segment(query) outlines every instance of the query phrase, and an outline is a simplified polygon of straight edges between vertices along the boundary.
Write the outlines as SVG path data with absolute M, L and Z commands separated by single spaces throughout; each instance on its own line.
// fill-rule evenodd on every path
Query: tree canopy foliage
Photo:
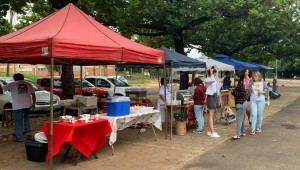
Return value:
M 23 15 L 19 19 L 19 24 L 15 26 L 17 29 L 21 28 L 46 16 L 56 10 L 71 2 L 101 23 L 114 29 L 123 35 L 149 46 L 156 47 L 164 46 L 174 48 L 177 52 L 184 53 L 184 48 L 192 46 L 197 48 L 203 53 L 209 56 L 213 56 L 217 54 L 224 54 L 239 59 L 272 66 L 274 59 L 282 60 L 283 71 L 288 68 L 296 69 L 300 69 L 300 64 L 298 60 L 300 55 L 300 2 L 297 0 L 199 0 L 185 0 L 181 1 L 171 0 L 76 0 L 24 0 L 21 2 L 14 0 L 0 0 L 4 2 L 0 7 L 0 15 L 3 16 L 9 8 Z M 6 30 L 1 27 L 1 31 Z

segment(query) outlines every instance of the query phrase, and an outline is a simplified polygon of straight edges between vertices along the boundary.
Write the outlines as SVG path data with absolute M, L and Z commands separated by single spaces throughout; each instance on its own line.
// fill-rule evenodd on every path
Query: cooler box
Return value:
M 27 156 L 27 160 L 41 163 L 42 162 L 46 161 L 46 156 L 48 152 L 48 144 L 46 143 L 41 143 L 37 141 L 28 139 L 25 142 L 26 152 Z
M 122 116 L 129 115 L 130 113 L 130 98 L 128 97 L 124 97 L 117 96 L 113 97 L 108 97 L 107 100 L 107 116 Z

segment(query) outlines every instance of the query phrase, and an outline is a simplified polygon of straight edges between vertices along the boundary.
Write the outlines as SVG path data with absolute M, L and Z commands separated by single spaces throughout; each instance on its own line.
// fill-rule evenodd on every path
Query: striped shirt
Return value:
M 242 81 L 241 80 L 232 92 L 232 94 L 235 98 L 235 103 L 238 104 L 243 104 L 246 100 L 246 92 L 245 87 Z

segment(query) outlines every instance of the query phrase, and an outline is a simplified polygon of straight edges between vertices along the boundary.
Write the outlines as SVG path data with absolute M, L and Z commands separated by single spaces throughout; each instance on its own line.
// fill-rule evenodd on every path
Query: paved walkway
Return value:
M 173 140 L 166 140 L 164 137 L 164 132 L 158 132 L 158 141 L 154 141 L 153 133 L 150 129 L 140 135 L 138 140 L 136 134 L 136 129 L 128 129 L 118 132 L 118 139 L 115 145 L 116 154 L 112 156 L 110 147 L 107 143 L 102 150 L 98 153 L 99 159 L 89 158 L 90 159 L 83 158 L 76 167 L 73 166 L 71 160 L 67 160 L 65 163 L 61 163 L 62 153 L 54 158 L 54 169 L 106 169 L 157 169 L 174 169 L 181 168 L 188 162 L 202 154 L 217 145 L 222 143 L 230 138 L 235 132 L 235 122 L 229 126 L 224 121 L 216 123 L 216 130 L 221 136 L 221 138 L 215 139 L 207 137 L 205 133 L 201 134 L 195 134 L 190 130 L 187 135 L 181 136 L 174 135 Z M 48 163 L 38 163 L 27 161 L 24 143 L 13 143 L 10 137 L 2 137 L 10 135 L 2 135 L 4 132 L 9 134 L 6 128 L 1 128 L 0 157 L 0 169 L 44 169 L 48 168 Z M 289 90 L 286 92 L 282 92 L 282 96 L 280 99 L 272 101 L 271 106 L 265 108 L 265 118 L 275 113 L 294 101 L 300 94 Z M 47 118 L 43 117 L 44 118 L 36 118 L 32 119 L 33 129 L 38 130 Z

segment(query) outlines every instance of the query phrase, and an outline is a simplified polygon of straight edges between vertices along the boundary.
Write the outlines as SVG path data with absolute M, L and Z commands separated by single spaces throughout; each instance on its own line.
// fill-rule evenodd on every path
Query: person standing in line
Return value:
M 228 90 L 230 88 L 231 82 L 230 77 L 230 73 L 231 72 L 227 71 L 226 70 L 225 75 L 222 81 L 223 85 L 223 90 Z
M 216 109 L 219 104 L 219 101 L 218 96 L 220 93 L 221 84 L 217 81 L 217 76 L 216 78 L 217 71 L 216 71 L 213 66 L 209 71 L 209 75 L 208 76 L 205 80 L 204 82 L 205 82 L 207 88 L 206 90 L 207 100 L 207 104 L 209 115 L 209 120 L 208 125 L 209 123 L 207 135 L 211 137 L 216 138 L 220 137 L 218 133 L 214 131 L 214 127 L 213 123 L 214 119 L 214 114 Z
M 30 130 L 30 109 L 34 109 L 36 101 L 35 92 L 32 86 L 29 82 L 24 81 L 24 77 L 22 74 L 18 73 L 13 76 L 13 77 L 15 81 L 4 86 L 0 87 L 0 93 L 3 93 L 3 90 L 11 92 L 13 112 L 14 112 L 14 123 L 16 139 L 17 142 L 22 142 L 23 140 L 23 134 L 29 132 Z M 24 123 L 24 128 L 23 125 L 23 121 Z
M 253 75 L 253 80 L 252 91 L 250 99 L 251 110 L 252 116 L 252 121 L 251 130 L 250 134 L 253 135 L 257 132 L 261 132 L 261 130 L 263 119 L 263 113 L 265 105 L 265 97 L 264 84 L 261 79 L 261 74 L 258 72 L 254 72 Z M 256 124 L 257 122 L 257 126 Z
M 204 121 L 203 112 L 205 103 L 206 95 L 205 93 L 206 89 L 204 85 L 202 80 L 199 78 L 195 78 L 193 82 L 196 87 L 194 93 L 193 97 L 194 103 L 194 110 L 198 126 L 196 130 L 192 132 L 197 133 L 202 133 L 203 131 L 204 125 Z
M 161 120 L 163 124 L 165 121 L 166 115 L 165 115 L 166 113 L 164 105 L 166 101 L 167 102 L 172 99 L 171 91 L 166 81 L 166 85 L 164 85 L 164 78 L 161 78 L 161 86 L 159 88 L 159 95 L 157 105 L 158 110 L 160 110 L 161 116 Z M 165 98 L 165 94 L 164 96 L 165 92 L 165 86 L 166 88 L 166 100 Z
M 231 138 L 235 139 L 240 139 L 240 136 L 244 136 L 246 135 L 244 125 L 245 114 L 247 105 L 246 96 L 246 92 L 244 84 L 244 77 L 242 74 L 239 78 L 238 84 L 232 92 L 232 96 L 233 95 L 235 99 L 236 108 L 237 116 L 236 114 L 237 120 L 237 126 L 236 135 Z
M 242 71 L 244 79 L 243 82 L 244 85 L 246 90 L 246 94 L 247 104 L 246 113 L 248 120 L 250 127 L 251 125 L 251 114 L 250 101 L 251 91 L 251 87 L 253 83 L 253 80 L 251 79 L 252 75 L 252 71 L 246 68 Z

